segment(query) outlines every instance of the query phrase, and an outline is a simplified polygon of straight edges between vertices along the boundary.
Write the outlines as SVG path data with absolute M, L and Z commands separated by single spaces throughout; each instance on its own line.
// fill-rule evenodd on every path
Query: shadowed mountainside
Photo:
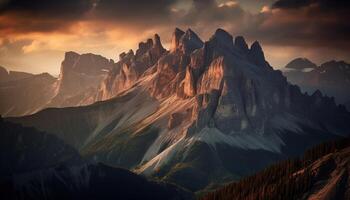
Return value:
M 145 178 L 124 169 L 111 167 L 105 165 L 100 163 L 89 162 L 81 158 L 77 151 L 65 144 L 54 136 L 43 132 L 39 132 L 33 128 L 26 128 L 16 124 L 5 122 L 0 118 L 0 126 L 1 132 L 0 139 L 1 143 L 0 150 L 0 187 L 0 196 L 4 199 L 99 199 L 189 199 L 193 198 L 192 194 L 174 185 L 159 182 L 149 181 Z
M 349 174 L 350 166 L 350 139 L 343 139 L 335 142 L 324 143 L 309 150 L 299 159 L 292 159 L 277 163 L 252 176 L 247 177 L 236 183 L 229 184 L 215 191 L 205 195 L 200 199 L 207 200 L 216 199 L 214 200 L 237 199 L 241 200 L 250 199 L 306 199 L 311 200 L 342 199 L 350 199 L 350 178 Z

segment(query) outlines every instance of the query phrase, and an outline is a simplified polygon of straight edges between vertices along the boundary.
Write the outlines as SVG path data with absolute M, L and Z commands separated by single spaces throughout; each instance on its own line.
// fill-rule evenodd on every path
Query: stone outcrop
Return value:
M 93 103 L 98 90 L 100 85 L 105 78 L 107 74 L 114 66 L 114 60 L 109 60 L 99 55 L 91 54 L 92 53 L 84 54 L 80 54 L 73 52 L 66 52 L 65 57 L 61 65 L 61 70 L 60 75 L 58 79 L 56 90 L 56 95 L 51 101 L 48 106 L 51 107 L 61 107 L 70 106 L 85 105 Z

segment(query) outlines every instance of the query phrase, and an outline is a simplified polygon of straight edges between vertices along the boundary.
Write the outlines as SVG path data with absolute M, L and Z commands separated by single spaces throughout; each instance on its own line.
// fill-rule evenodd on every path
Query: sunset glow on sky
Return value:
M 281 68 L 292 59 L 296 57 L 307 57 L 317 63 L 332 59 L 350 61 L 350 42 L 346 39 L 350 33 L 349 16 L 349 2 L 342 0 L 331 1 L 313 0 L 298 1 L 286 0 L 160 0 L 130 0 L 126 1 L 118 0 L 64 0 L 56 1 L 34 0 L 0 0 L 0 65 L 10 70 L 26 71 L 35 73 L 48 72 L 56 76 L 59 72 L 60 64 L 66 51 L 75 51 L 79 53 L 94 53 L 116 60 L 121 52 L 136 48 L 139 42 L 151 37 L 156 33 L 160 35 L 163 45 L 168 48 L 172 32 L 176 26 L 183 29 L 190 28 L 199 34 L 203 40 L 207 40 L 217 28 L 222 28 L 230 32 L 233 36 L 242 35 L 246 38 L 249 44 L 257 40 L 262 44 L 268 61 L 276 68 Z

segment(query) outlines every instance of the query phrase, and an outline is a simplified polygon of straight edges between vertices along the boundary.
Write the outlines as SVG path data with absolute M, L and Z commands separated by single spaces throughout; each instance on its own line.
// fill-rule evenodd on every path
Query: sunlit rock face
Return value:
M 117 95 L 121 92 L 128 89 L 133 86 L 143 73 L 154 65 L 158 61 L 160 57 L 166 53 L 166 51 L 161 44 L 160 37 L 156 34 L 153 39 L 149 39 L 145 42 L 139 43 L 139 47 L 135 53 L 131 50 L 127 53 L 120 54 L 119 58 L 119 62 L 117 62 L 115 67 L 111 70 L 107 77 L 102 84 L 98 96 L 98 100 L 105 100 Z
M 11 120 L 50 131 L 80 150 L 81 154 L 106 163 L 131 169 L 138 173 L 164 180 L 174 182 L 193 191 L 198 191 L 216 183 L 219 184 L 226 180 L 234 180 L 251 173 L 287 155 L 296 155 L 314 143 L 341 135 L 346 135 L 349 131 L 350 114 L 342 107 L 337 106 L 332 98 L 326 97 L 319 92 L 312 95 L 303 94 L 297 86 L 289 84 L 280 71 L 274 70 L 265 59 L 263 49 L 257 41 L 249 48 L 242 36 L 234 38 L 223 29 L 218 29 L 209 40 L 204 42 L 191 30 L 183 31 L 175 28 L 172 39 L 171 48 L 168 52 L 163 48 L 157 35 L 151 40 L 141 43 L 136 53 L 132 51 L 120 54 L 120 59 L 108 74 L 99 91 L 98 98 L 105 101 L 84 107 L 53 110 L 45 110 L 33 116 Z M 57 117 L 56 123 L 48 121 L 46 116 Z
M 80 55 L 74 52 L 67 52 L 61 66 L 61 70 L 59 78 L 57 83 L 56 94 L 49 106 L 56 106 L 60 107 L 74 105 L 85 105 L 93 103 L 98 90 L 100 85 L 105 78 L 108 72 L 113 68 L 114 64 L 113 60 L 109 60 L 101 56 L 92 54 L 84 54 Z
M 196 33 L 189 29 L 185 32 L 179 29 L 175 29 L 172 38 L 172 42 L 171 51 L 160 59 L 156 66 L 156 77 L 153 82 L 152 95 L 158 98 L 162 98 L 176 93 L 180 96 L 193 96 L 195 91 L 194 92 L 194 87 L 191 83 L 193 84 L 195 80 L 193 79 L 195 74 L 192 74 L 193 70 L 188 66 L 190 62 L 194 62 L 196 61 L 191 61 L 192 57 L 192 53 L 202 47 L 203 43 Z

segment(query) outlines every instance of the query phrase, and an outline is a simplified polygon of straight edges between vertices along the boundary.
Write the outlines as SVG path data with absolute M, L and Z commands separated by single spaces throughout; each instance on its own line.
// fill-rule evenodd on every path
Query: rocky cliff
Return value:
M 119 60 L 116 65 L 108 74 L 106 78 L 103 82 L 97 97 L 98 100 L 105 100 L 111 98 L 128 89 L 132 87 L 141 76 L 144 72 L 154 65 L 158 60 L 166 51 L 161 44 L 160 37 L 156 34 L 153 39 L 149 39 L 145 42 L 139 43 L 139 47 L 134 54 L 133 49 L 126 53 L 124 52 L 119 55 Z

